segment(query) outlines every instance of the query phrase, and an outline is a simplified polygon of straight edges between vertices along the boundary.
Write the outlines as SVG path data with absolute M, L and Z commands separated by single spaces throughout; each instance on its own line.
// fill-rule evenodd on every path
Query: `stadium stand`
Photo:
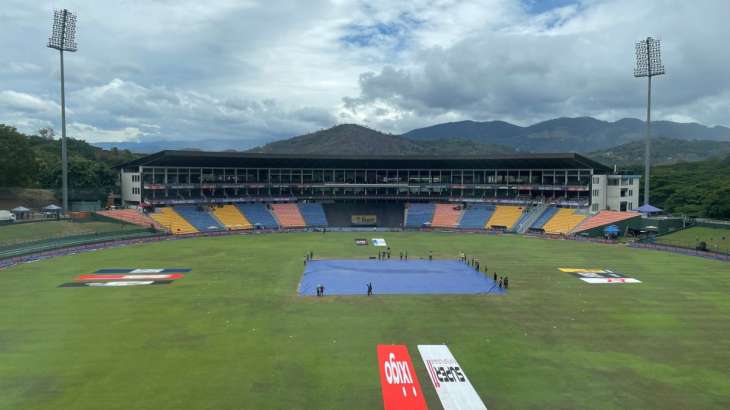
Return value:
M 535 230 L 543 229 L 544 225 L 558 212 L 558 207 L 548 207 L 535 221 L 534 223 L 530 225 L 530 229 L 537 229 Z
M 148 216 L 133 209 L 120 209 L 118 210 L 109 210 L 97 211 L 96 213 L 102 216 L 126 222 L 132 224 L 147 227 L 152 225 L 157 229 L 162 229 L 163 227 L 156 221 Z
M 240 211 L 233 205 L 225 205 L 221 207 L 214 207 L 213 212 L 214 216 L 228 229 L 232 230 L 251 229 L 252 225 Z
M 188 206 L 176 206 L 175 210 L 180 216 L 184 218 L 199 231 L 203 232 L 221 230 L 225 229 L 223 225 L 207 212 L 203 210 L 199 210 L 199 207 L 186 205 Z
M 164 207 L 162 208 L 158 208 L 155 213 L 149 215 L 162 226 L 174 234 L 186 234 L 199 232 L 197 229 L 170 207 Z
M 322 206 L 320 203 L 303 203 L 298 205 L 301 215 L 308 226 L 319 227 L 327 227 L 328 225 L 327 219 Z
M 576 209 L 564 208 L 560 208 L 557 212 L 548 222 L 544 224 L 543 229 L 545 233 L 554 234 L 565 234 L 569 233 L 584 220 L 587 216 Z
M 436 204 L 431 225 L 432 227 L 453 228 L 457 227 L 462 216 L 463 212 L 459 206 L 452 204 Z
M 352 202 L 324 203 L 323 206 L 329 226 L 340 227 L 370 227 L 375 226 L 380 227 L 399 228 L 403 227 L 404 217 L 404 204 L 401 202 L 381 202 Z M 375 220 L 371 223 L 365 222 L 361 219 L 354 218 L 357 216 L 361 217 L 365 216 Z
M 604 226 L 617 223 L 622 221 L 640 216 L 640 213 L 628 211 L 627 212 L 611 211 L 600 211 L 599 213 L 586 219 L 572 231 L 577 233 Z
M 235 205 L 241 213 L 248 219 L 253 226 L 265 229 L 272 229 L 280 227 L 277 222 L 265 205 L 261 203 L 245 203 Z
M 487 228 L 497 228 L 510 229 L 519 219 L 522 215 L 523 211 L 523 207 L 513 206 L 506 206 L 498 205 L 486 225 Z
M 529 228 L 542 213 L 548 208 L 549 204 L 539 204 L 523 209 L 523 213 L 519 220 L 515 224 L 513 230 L 519 233 L 525 233 Z
M 306 223 L 301 214 L 298 207 L 295 203 L 283 203 L 281 204 L 272 204 L 271 207 L 273 215 L 277 220 L 280 226 L 287 228 L 298 228 L 305 227 Z
M 427 223 L 431 223 L 435 209 L 435 204 L 431 203 L 410 203 L 406 209 L 405 226 L 412 228 L 420 228 Z
M 459 225 L 460 228 L 467 229 L 484 229 L 488 221 L 495 210 L 495 205 L 479 204 L 470 204 L 463 213 Z

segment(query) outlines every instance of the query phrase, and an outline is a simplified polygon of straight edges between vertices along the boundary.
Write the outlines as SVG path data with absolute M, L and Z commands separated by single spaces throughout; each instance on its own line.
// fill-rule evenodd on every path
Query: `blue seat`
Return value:
M 236 204 L 238 208 L 249 221 L 252 225 L 262 227 L 260 228 L 272 229 L 280 227 L 277 222 L 268 209 L 265 204 L 259 203 L 252 203 L 248 204 Z
M 418 228 L 422 227 L 426 223 L 431 223 L 435 210 L 435 204 L 431 203 L 410 203 L 407 212 L 406 227 Z
M 226 228 L 218 222 L 215 218 L 205 211 L 199 211 L 196 206 L 175 206 L 174 210 L 192 225 L 201 232 L 223 230 Z
M 484 229 L 487 222 L 495 211 L 495 206 L 486 204 L 472 204 L 465 210 L 460 222 L 459 227 L 465 229 Z
M 327 219 L 323 208 L 321 204 L 317 203 L 304 203 L 298 205 L 299 210 L 307 225 L 307 226 L 320 227 L 327 227 L 328 225 Z
M 550 207 L 544 211 L 530 227 L 532 229 L 542 229 L 545 224 L 558 212 L 558 207 Z

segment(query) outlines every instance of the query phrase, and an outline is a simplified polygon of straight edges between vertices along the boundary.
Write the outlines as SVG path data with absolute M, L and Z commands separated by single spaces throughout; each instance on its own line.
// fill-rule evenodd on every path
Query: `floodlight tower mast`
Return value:
M 647 112 L 646 125 L 645 156 L 644 204 L 649 206 L 650 194 L 650 162 L 651 140 L 651 77 L 665 74 L 665 69 L 661 61 L 661 56 L 660 41 L 651 37 L 647 38 L 636 43 L 635 47 L 636 57 L 636 65 L 634 72 L 634 77 L 647 77 L 648 81 L 647 96 Z
M 54 10 L 54 18 L 51 36 L 48 41 L 47 47 L 59 50 L 60 56 L 61 99 L 61 111 L 62 133 L 61 145 L 62 175 L 63 207 L 64 212 L 69 212 L 68 195 L 68 168 L 67 145 L 66 130 L 65 107 L 65 89 L 64 66 L 64 51 L 74 52 L 77 51 L 77 45 L 75 39 L 76 15 L 65 9 L 61 10 Z

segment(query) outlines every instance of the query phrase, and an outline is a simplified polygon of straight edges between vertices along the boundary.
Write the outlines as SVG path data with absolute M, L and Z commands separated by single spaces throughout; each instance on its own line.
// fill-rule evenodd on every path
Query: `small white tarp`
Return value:
M 387 247 L 387 245 L 386 241 L 382 238 L 372 238 L 372 245 L 378 247 Z

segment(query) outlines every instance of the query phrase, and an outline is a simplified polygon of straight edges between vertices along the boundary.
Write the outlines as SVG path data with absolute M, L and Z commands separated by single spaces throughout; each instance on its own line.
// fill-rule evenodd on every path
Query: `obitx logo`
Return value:
M 377 350 L 382 392 L 385 410 L 410 409 L 418 410 L 427 408 L 419 382 L 408 351 L 406 345 L 378 345 Z

